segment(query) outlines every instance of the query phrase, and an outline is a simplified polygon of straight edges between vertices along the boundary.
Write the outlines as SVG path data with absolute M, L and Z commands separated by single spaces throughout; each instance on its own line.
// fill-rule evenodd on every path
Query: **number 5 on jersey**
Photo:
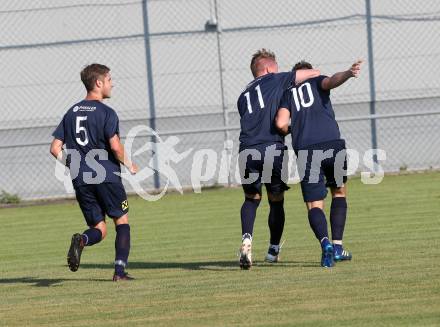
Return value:
M 76 137 L 76 142 L 80 145 L 84 146 L 88 144 L 89 141 L 88 138 L 86 127 L 82 126 L 81 127 L 81 122 L 82 122 L 87 120 L 87 116 L 77 116 L 76 119 L 76 134 L 79 134 L 79 137 Z M 81 140 L 81 130 L 84 134 L 84 140 Z
M 255 88 L 256 92 L 257 92 L 260 108 L 263 109 L 264 107 L 264 103 L 261 90 L 260 85 L 257 85 Z M 252 113 L 252 106 L 250 98 L 250 93 L 249 91 L 244 94 L 247 100 L 247 106 L 249 113 Z

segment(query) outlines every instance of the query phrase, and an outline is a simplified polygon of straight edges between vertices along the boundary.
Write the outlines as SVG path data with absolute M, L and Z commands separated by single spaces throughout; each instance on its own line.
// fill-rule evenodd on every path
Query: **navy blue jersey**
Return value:
M 304 149 L 311 145 L 340 139 L 340 134 L 339 127 L 336 121 L 330 98 L 330 91 L 321 88 L 321 81 L 328 76 L 321 75 L 321 76 L 309 79 L 302 83 L 286 91 L 285 92 L 281 101 L 281 107 L 288 108 L 291 115 L 291 124 L 292 146 L 294 150 Z
M 237 102 L 238 110 L 241 118 L 240 120 L 241 130 L 239 139 L 241 147 L 245 147 L 259 144 L 284 142 L 284 137 L 280 135 L 274 124 L 274 120 L 284 91 L 294 85 L 296 74 L 295 70 L 294 72 L 274 73 L 267 74 L 252 81 L 240 95 Z
M 67 150 L 68 157 L 67 164 L 71 171 L 72 182 L 75 187 L 88 184 L 95 184 L 109 182 L 121 182 L 121 178 L 114 173 L 120 173 L 120 165 L 110 148 L 109 139 L 119 132 L 119 120 L 115 111 L 108 106 L 99 101 L 87 100 L 83 100 L 70 108 L 64 116 L 62 120 L 52 135 L 57 139 L 63 141 Z M 106 159 L 104 155 L 96 155 L 95 151 L 108 154 Z M 80 154 L 79 158 L 76 154 L 69 154 L 70 149 Z M 94 182 L 90 182 L 90 178 L 96 178 Z M 78 171 L 78 164 L 80 159 Z M 92 152 L 87 156 L 90 151 Z

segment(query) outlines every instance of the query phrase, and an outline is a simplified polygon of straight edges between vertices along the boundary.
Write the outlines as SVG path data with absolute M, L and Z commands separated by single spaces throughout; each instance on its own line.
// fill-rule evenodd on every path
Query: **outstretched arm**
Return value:
M 320 71 L 316 69 L 301 69 L 296 71 L 296 75 L 295 82 L 297 84 L 299 84 L 303 82 L 308 79 L 320 76 Z
M 290 111 L 286 108 L 280 108 L 277 113 L 276 117 L 275 118 L 275 125 L 280 132 L 284 135 L 288 135 L 289 131 Z
M 337 87 L 346 82 L 349 78 L 354 77 L 358 77 L 360 73 L 360 65 L 361 65 L 363 61 L 361 60 L 357 60 L 350 68 L 350 69 L 345 71 L 336 73 L 330 77 L 328 77 L 322 80 L 321 84 L 321 88 L 325 90 L 329 90 Z

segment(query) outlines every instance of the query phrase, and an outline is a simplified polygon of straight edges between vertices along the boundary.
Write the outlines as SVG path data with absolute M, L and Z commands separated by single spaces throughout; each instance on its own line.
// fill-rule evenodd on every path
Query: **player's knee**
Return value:
M 101 231 L 101 240 L 102 240 L 106 237 L 107 233 L 107 229 L 106 224 L 104 221 L 102 221 L 95 226 L 93 227 Z
M 261 195 L 258 193 L 253 194 L 245 193 L 245 197 L 246 199 L 257 200 L 261 200 Z
M 332 196 L 333 198 L 338 197 L 346 197 L 346 187 L 344 186 L 342 187 L 336 188 L 332 188 L 331 190 Z
M 284 192 L 280 192 L 282 193 L 268 193 L 268 200 L 272 202 L 280 202 L 284 200 Z
M 128 214 L 124 214 L 124 215 L 118 218 L 115 218 L 113 219 L 116 226 L 119 225 L 126 224 L 130 223 L 128 221 Z
M 318 200 L 320 201 L 316 201 L 306 202 L 307 209 L 309 210 L 309 211 L 314 208 L 318 208 L 322 210 L 324 210 L 324 201 L 322 200 Z

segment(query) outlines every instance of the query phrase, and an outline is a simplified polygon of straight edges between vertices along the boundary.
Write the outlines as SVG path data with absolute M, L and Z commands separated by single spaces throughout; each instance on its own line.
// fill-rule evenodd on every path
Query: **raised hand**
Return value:
M 352 65 L 350 69 L 351 75 L 356 78 L 360 75 L 360 67 L 363 62 L 363 60 L 359 60 L 352 64 Z

